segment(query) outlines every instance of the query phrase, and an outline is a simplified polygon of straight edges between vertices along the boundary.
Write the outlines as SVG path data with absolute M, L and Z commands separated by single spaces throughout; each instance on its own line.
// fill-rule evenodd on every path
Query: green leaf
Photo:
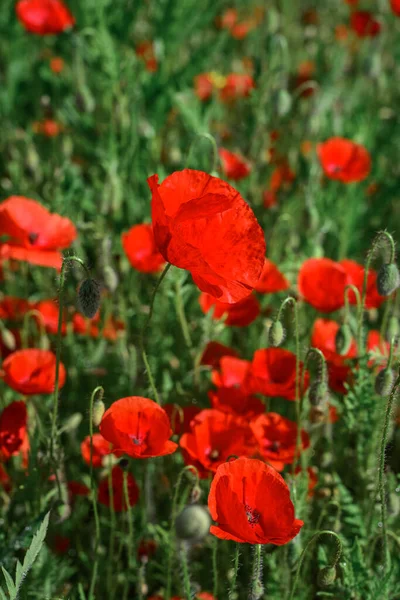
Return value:
M 14 595 L 10 593 L 10 600 L 16 600 L 18 596 L 19 591 L 24 580 L 36 559 L 43 545 L 48 528 L 50 511 L 48 512 L 39 528 L 33 537 L 31 544 L 26 553 L 22 566 L 17 564 L 16 575 L 16 587 Z
M 11 576 L 8 572 L 4 567 L 2 567 L 2 571 L 5 579 L 8 591 L 10 598 L 12 598 L 16 597 L 16 589 L 15 585 Z
M 0 589 L 0 600 L 7 600 L 7 597 L 1 587 Z

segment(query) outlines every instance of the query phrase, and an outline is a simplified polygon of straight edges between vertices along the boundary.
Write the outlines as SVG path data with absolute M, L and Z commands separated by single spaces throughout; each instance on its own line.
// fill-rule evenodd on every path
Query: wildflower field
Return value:
M 0 600 L 315 600 L 400 600 L 400 370 L 400 279 L 397 254 L 400 228 L 400 0 L 337 0 L 1 0 L 0 15 Z

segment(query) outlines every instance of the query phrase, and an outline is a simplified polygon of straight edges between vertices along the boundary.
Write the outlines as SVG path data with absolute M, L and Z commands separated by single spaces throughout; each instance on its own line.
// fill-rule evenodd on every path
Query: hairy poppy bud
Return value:
M 284 339 L 285 333 L 284 329 L 280 320 L 275 320 L 272 324 L 269 330 L 268 335 L 268 341 L 270 346 L 276 347 L 280 346 Z
M 380 268 L 378 272 L 377 279 L 377 287 L 378 293 L 382 296 L 388 296 L 399 287 L 400 283 L 400 277 L 398 269 L 396 264 L 392 263 L 388 264 L 383 264 Z
M 98 426 L 100 425 L 103 416 L 105 411 L 105 405 L 103 401 L 101 400 L 96 400 L 94 403 L 92 413 L 92 417 L 93 425 L 97 427 Z
M 319 586 L 324 587 L 329 586 L 333 584 L 336 578 L 336 568 L 332 566 L 328 566 L 321 569 L 318 574 L 318 582 Z
M 328 387 L 326 382 L 317 380 L 312 383 L 309 389 L 309 399 L 311 404 L 315 406 L 322 404 L 327 400 L 328 392 Z
M 390 342 L 393 338 L 397 338 L 399 335 L 400 331 L 398 318 L 394 316 L 393 316 L 391 317 L 390 317 L 387 329 L 386 339 Z
M 343 356 L 349 352 L 351 346 L 352 338 L 350 328 L 347 323 L 344 323 L 338 330 L 335 337 L 335 344 L 337 353 Z
M 386 368 L 381 370 L 377 376 L 375 382 L 375 391 L 377 395 L 385 397 L 391 393 L 393 387 L 394 381 L 394 374 L 391 368 Z
M 79 288 L 78 293 L 78 302 L 79 308 L 83 315 L 88 318 L 93 318 L 97 312 L 99 308 L 100 304 L 100 287 L 99 283 L 95 280 L 91 278 L 86 278 L 82 283 Z
M 175 521 L 175 529 L 177 537 L 182 540 L 193 541 L 198 541 L 205 537 L 209 531 L 211 519 L 208 511 L 202 506 L 193 504 L 186 507 L 183 510 L 177 517 Z

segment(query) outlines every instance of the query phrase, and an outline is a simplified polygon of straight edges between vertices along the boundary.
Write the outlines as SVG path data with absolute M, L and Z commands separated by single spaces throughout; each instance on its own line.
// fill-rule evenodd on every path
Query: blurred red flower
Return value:
M 60 57 L 53 57 L 50 61 L 50 68 L 53 73 L 57 74 L 61 73 L 64 69 L 64 60 Z
M 255 86 L 254 80 L 252 76 L 247 74 L 232 73 L 227 76 L 225 84 L 219 91 L 220 99 L 225 102 L 230 102 L 242 98 L 248 97 Z
M 381 25 L 374 17 L 370 12 L 366 11 L 354 11 L 351 16 L 350 23 L 351 29 L 355 32 L 358 37 L 374 37 L 378 35 L 381 29 Z
M 250 424 L 251 428 L 259 446 L 261 457 L 278 471 L 282 471 L 287 464 L 292 464 L 296 456 L 297 440 L 297 424 L 294 422 L 276 413 L 270 413 L 260 414 Z M 303 429 L 301 432 L 301 446 L 303 450 L 310 446 L 310 442 L 308 434 Z
M 32 303 L 24 299 L 10 296 L 4 296 L 0 302 L 0 319 L 5 320 L 20 321 L 26 313 L 29 310 L 33 307 Z
M 85 484 L 75 481 L 69 481 L 67 485 L 69 493 L 70 493 L 71 497 L 78 496 L 87 496 L 90 494 L 90 490 Z
M 386 297 L 380 296 L 378 292 L 376 283 L 377 277 L 377 272 L 370 268 L 368 271 L 367 285 L 367 289 L 365 305 L 366 309 L 379 308 L 386 299 Z M 363 266 L 352 260 L 344 259 L 338 263 L 345 268 L 348 276 L 348 284 L 354 285 L 359 291 L 361 296 L 362 294 L 364 275 L 365 270 Z M 352 290 L 347 291 L 350 304 L 356 305 L 356 296 Z
M 317 145 L 317 150 L 318 156 L 326 176 L 331 179 L 338 180 L 344 183 L 349 183 L 362 181 L 369 175 L 371 168 L 371 159 L 369 154 L 365 147 L 350 140 L 340 137 L 332 137 L 326 141 Z
M 2 368 L 4 372 L 3 379 L 6 384 L 16 391 L 27 396 L 38 394 L 49 394 L 54 391 L 56 358 L 52 351 L 36 349 L 31 348 L 15 351 L 6 358 L 2 364 Z M 64 386 L 66 378 L 66 373 L 64 365 L 60 362 L 59 377 L 59 390 Z
M 212 519 L 218 522 L 218 526 L 211 526 L 210 533 L 221 539 L 228 539 L 242 543 L 283 545 L 287 543 L 297 535 L 304 523 L 300 520 L 295 519 L 294 508 L 288 487 L 284 480 L 274 468 L 256 459 L 240 458 L 220 465 L 212 482 L 208 500 L 208 504 Z
M 155 54 L 154 43 L 150 40 L 146 40 L 136 45 L 136 55 L 143 59 L 147 72 L 156 72 L 158 67 L 157 60 Z
M 400 0 L 390 0 L 390 5 L 392 10 L 395 15 L 400 16 Z
M 202 101 L 206 101 L 210 99 L 213 93 L 214 85 L 213 79 L 211 73 L 203 73 L 195 76 L 194 81 L 195 95 Z
M 27 442 L 27 413 L 25 401 L 15 401 L 4 408 L 0 416 L 0 456 L 2 460 L 7 460 L 12 456 L 18 454 L 23 448 L 24 442 Z
M 238 357 L 238 353 L 233 349 L 218 342 L 214 341 L 210 341 L 207 345 L 203 353 L 201 360 L 201 364 L 211 366 L 214 368 L 219 368 L 221 360 L 224 356 Z
M 75 24 L 75 20 L 65 4 L 60 0 L 19 0 L 16 5 L 16 11 L 17 17 L 27 31 L 41 35 L 58 34 L 70 28 Z
M 102 435 L 98 433 L 93 433 L 93 444 L 92 461 L 93 467 L 103 467 L 103 459 L 105 456 L 110 454 L 111 449 L 110 444 Z M 81 442 L 81 453 L 84 460 L 86 464 L 90 465 L 90 436 L 88 436 Z
M 112 443 L 114 447 L 112 452 L 118 456 L 126 454 L 135 458 L 147 458 L 167 455 L 173 453 L 177 448 L 177 444 L 169 440 L 172 433 L 169 419 L 164 409 L 152 400 L 142 397 L 135 396 L 122 398 L 114 402 L 104 414 L 100 426 L 100 432 L 105 439 Z
M 128 232 L 122 234 L 122 245 L 125 253 L 132 267 L 143 273 L 156 273 L 160 271 L 165 263 L 163 256 L 158 251 L 155 242 L 153 232 L 153 228 L 151 224 L 142 224 L 133 226 Z
M 42 121 L 35 121 L 32 126 L 34 133 L 43 135 L 48 138 L 57 137 L 62 130 L 62 126 L 56 121 L 52 119 L 46 119 Z
M 163 408 L 167 414 L 170 421 L 172 430 L 175 435 L 180 435 L 190 430 L 190 424 L 193 419 L 202 409 L 197 406 L 191 406 L 179 407 L 174 404 L 164 404 Z
M 224 148 L 219 148 L 219 154 L 221 161 L 222 166 L 222 170 L 225 176 L 233 180 L 237 181 L 242 179 L 248 176 L 251 171 L 251 168 L 248 162 L 243 159 L 240 155 L 234 152 L 229 151 Z
M 251 324 L 260 314 L 260 307 L 258 299 L 252 294 L 238 302 L 231 304 L 220 302 L 214 297 L 204 292 L 199 297 L 200 306 L 204 314 L 206 314 L 214 307 L 212 314 L 212 318 L 216 321 L 226 316 L 225 323 L 228 326 L 232 326 L 245 327 Z
M 298 276 L 298 289 L 301 296 L 305 301 L 318 310 L 325 313 L 336 311 L 344 306 L 344 292 L 349 280 L 346 270 L 342 265 L 328 258 L 311 258 L 304 261 L 300 269 Z
M 280 348 L 259 349 L 255 352 L 251 366 L 251 381 L 250 386 L 253 392 L 262 394 L 271 397 L 281 397 L 293 401 L 296 397 L 296 355 L 290 351 Z M 304 380 L 304 389 L 307 389 L 309 381 L 309 375 L 307 371 Z M 300 366 L 302 369 L 302 362 Z
M 192 420 L 190 432 L 183 434 L 179 442 L 186 463 L 194 465 L 199 471 L 200 477 L 204 478 L 208 476 L 209 471 L 215 472 L 220 464 L 224 463 L 230 455 L 243 455 L 248 456 L 253 454 L 255 450 L 255 442 L 250 428 L 248 424 L 232 415 L 213 409 L 204 409 Z
M 177 267 L 189 270 L 195 283 L 201 290 L 217 298 L 221 302 L 235 303 L 248 296 L 258 281 L 263 267 L 265 252 L 264 234 L 251 209 L 236 190 L 224 181 L 200 171 L 186 169 L 168 176 L 159 186 L 157 174 L 150 177 L 148 183 L 152 193 L 152 213 L 154 237 L 159 250 L 165 259 Z
M 112 470 L 112 502 L 115 512 L 119 512 L 126 511 L 128 507 L 125 501 L 124 486 L 124 472 L 119 466 L 115 466 Z M 109 478 L 106 477 L 100 481 L 98 489 L 98 502 L 108 507 L 111 505 L 111 499 L 109 487 Z M 129 505 L 133 506 L 136 504 L 139 497 L 139 489 L 133 476 L 128 472 L 127 478 Z
M 113 316 L 109 316 L 102 326 L 100 324 L 100 313 L 97 313 L 93 319 L 88 319 L 78 312 L 73 315 L 72 319 L 73 329 L 74 333 L 85 335 L 95 338 L 99 337 L 100 333 L 103 338 L 112 341 L 116 340 L 120 331 L 124 331 L 125 327 L 124 323 L 118 319 L 114 318 Z
M 314 489 L 318 483 L 318 473 L 316 468 L 314 467 L 307 467 L 308 485 L 308 498 L 312 498 L 314 495 Z M 302 472 L 302 469 L 300 465 L 298 465 L 295 470 L 296 475 Z
M 62 262 L 61 250 L 69 247 L 77 235 L 76 228 L 69 219 L 49 212 L 46 208 L 34 200 L 19 196 L 12 196 L 0 203 L 0 236 L 9 236 L 9 240 L 4 243 L 0 243 L 0 257 L 4 259 L 13 259 L 26 261 L 36 265 L 47 266 L 60 269 Z
M 275 293 L 289 289 L 289 283 L 286 278 L 279 270 L 277 266 L 271 261 L 266 258 L 264 264 L 260 279 L 259 280 L 255 287 L 255 290 L 260 293 Z
M 10 492 L 12 488 L 12 484 L 11 479 L 8 474 L 3 465 L 0 462 L 0 484 L 4 490 L 4 491 L 8 493 Z
M 218 370 L 214 370 L 212 373 L 212 382 L 218 387 L 242 389 L 248 393 L 250 389 L 249 385 L 251 373 L 251 364 L 249 361 L 230 356 L 225 356 L 221 358 Z

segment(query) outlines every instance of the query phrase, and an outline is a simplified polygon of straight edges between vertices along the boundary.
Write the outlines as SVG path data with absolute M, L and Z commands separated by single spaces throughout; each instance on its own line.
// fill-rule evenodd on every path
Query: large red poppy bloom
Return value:
M 128 232 L 122 234 L 122 245 L 125 253 L 132 267 L 143 273 L 155 273 L 160 271 L 165 262 L 163 256 L 158 252 L 154 238 L 152 225 L 148 224 L 141 224 L 132 227 Z
M 374 37 L 378 35 L 381 29 L 381 25 L 374 17 L 370 12 L 366 11 L 356 11 L 352 13 L 350 23 L 352 29 L 358 37 Z
M 26 30 L 33 33 L 41 35 L 57 34 L 62 32 L 71 27 L 75 24 L 75 20 L 65 4 L 60 0 L 18 0 L 16 7 L 16 12 L 18 20 L 22 23 Z
M 119 466 L 115 466 L 112 470 L 112 502 L 115 512 L 119 512 L 126 511 L 128 507 L 125 500 L 124 485 L 124 472 Z M 111 498 L 109 486 L 109 480 L 106 476 L 100 483 L 98 489 L 98 501 L 99 503 L 109 507 L 111 504 Z M 139 489 L 133 476 L 128 472 L 127 478 L 129 505 L 133 506 L 136 504 L 139 497 Z
M 248 176 L 251 170 L 249 163 L 242 158 L 238 153 L 231 152 L 224 148 L 219 148 L 219 154 L 222 166 L 222 170 L 225 176 L 233 180 L 237 181 L 242 179 Z
M 255 441 L 248 424 L 232 415 L 213 409 L 205 409 L 194 418 L 191 424 L 191 431 L 182 435 L 180 442 L 180 446 L 183 451 L 184 457 L 187 464 L 192 464 L 198 468 L 201 477 L 206 477 L 210 471 L 215 472 L 220 464 L 226 461 L 230 455 L 240 455 L 251 456 L 255 450 Z
M 169 419 L 164 409 L 152 400 L 142 397 L 126 397 L 115 401 L 104 414 L 100 426 L 100 432 L 105 439 L 112 443 L 114 447 L 113 452 L 117 455 L 126 454 L 135 458 L 147 458 L 161 456 L 173 453 L 177 448 L 177 444 L 169 440 L 172 433 Z
M 365 147 L 350 140 L 340 137 L 333 137 L 322 143 L 317 145 L 317 150 L 318 156 L 326 176 L 331 179 L 338 180 L 344 183 L 349 183 L 362 181 L 369 175 L 371 167 L 371 159 L 369 154 Z
M 285 276 L 281 273 L 276 265 L 271 261 L 265 258 L 265 260 L 261 276 L 255 288 L 257 292 L 262 293 L 276 293 L 282 291 L 284 291 L 289 288 L 289 283 Z
M 27 439 L 27 412 L 25 402 L 21 401 L 15 401 L 5 407 L 0 416 L 0 457 L 4 460 L 8 460 L 11 456 L 19 453 Z
M 305 301 L 318 310 L 325 313 L 336 311 L 344 306 L 344 294 L 345 288 L 349 281 L 347 273 L 344 267 L 338 263 L 328 258 L 310 258 L 303 263 L 298 275 L 298 289 L 300 294 Z
M 261 349 L 255 352 L 251 366 L 251 382 L 250 386 L 253 392 L 262 394 L 271 397 L 282 397 L 288 400 L 295 400 L 296 396 L 296 355 L 290 351 L 280 348 L 269 348 L 265 349 Z M 309 379 L 308 371 L 305 376 L 305 389 L 308 387 Z M 300 365 L 302 369 L 302 362 Z
M 295 518 L 293 505 L 288 487 L 281 475 L 272 467 L 256 459 L 240 458 L 235 460 L 221 464 L 211 484 L 208 503 L 212 519 L 219 524 L 210 528 L 210 533 L 221 539 L 227 539 L 242 543 L 283 545 L 287 543 L 297 535 L 304 523 Z
M 367 309 L 374 308 L 379 308 L 386 299 L 386 297 L 380 296 L 378 292 L 376 283 L 377 277 L 377 273 L 372 269 L 368 269 L 367 290 L 365 302 L 365 306 Z M 352 260 L 344 259 L 338 263 L 345 268 L 348 276 L 348 284 L 354 285 L 359 291 L 361 296 L 363 287 L 364 275 L 365 270 L 363 266 Z M 348 296 L 350 304 L 355 304 L 357 303 L 355 294 L 349 289 Z
M 222 302 L 234 303 L 240 301 L 251 293 L 260 278 L 265 256 L 265 242 L 263 232 L 250 208 L 237 191 L 224 181 L 200 171 L 186 169 L 168 176 L 160 186 L 157 174 L 147 179 L 152 192 L 152 214 L 154 237 L 159 250 L 165 259 L 176 266 L 190 271 L 197 286 L 203 291 L 215 297 Z
M 5 359 L 2 365 L 2 369 L 4 372 L 3 379 L 6 384 L 18 392 L 25 395 L 48 394 L 54 392 L 55 378 L 56 358 L 53 352 L 48 350 L 32 349 L 24 349 L 13 352 Z M 66 378 L 66 373 L 64 365 L 60 362 L 59 375 L 59 390 L 64 386 Z
M 245 327 L 251 324 L 260 314 L 260 305 L 258 299 L 252 294 L 240 301 L 232 304 L 218 301 L 215 297 L 205 293 L 202 293 L 199 298 L 199 303 L 203 313 L 207 314 L 209 310 L 213 309 L 212 316 L 214 320 L 218 320 L 226 316 L 225 323 L 228 326 L 232 326 Z
M 76 229 L 72 222 L 67 218 L 51 213 L 44 207 L 36 201 L 21 196 L 11 196 L 0 204 L 0 236 L 8 236 L 8 241 L 0 244 L 0 258 L 26 261 L 32 264 L 60 269 L 62 262 L 61 250 L 69 247 L 77 235 Z
M 297 444 L 297 424 L 294 422 L 276 413 L 268 413 L 260 415 L 251 422 L 251 428 L 258 443 L 261 456 L 278 471 L 282 471 L 287 464 L 292 464 L 296 456 Z M 303 429 L 301 432 L 301 446 L 303 450 L 310 446 L 310 442 L 308 434 Z
M 93 467 L 99 467 L 103 466 L 103 459 L 105 456 L 110 454 L 110 444 L 100 433 L 94 433 L 93 436 L 93 440 L 92 461 Z M 90 465 L 90 436 L 88 436 L 81 442 L 81 453 L 84 460 L 86 464 Z

